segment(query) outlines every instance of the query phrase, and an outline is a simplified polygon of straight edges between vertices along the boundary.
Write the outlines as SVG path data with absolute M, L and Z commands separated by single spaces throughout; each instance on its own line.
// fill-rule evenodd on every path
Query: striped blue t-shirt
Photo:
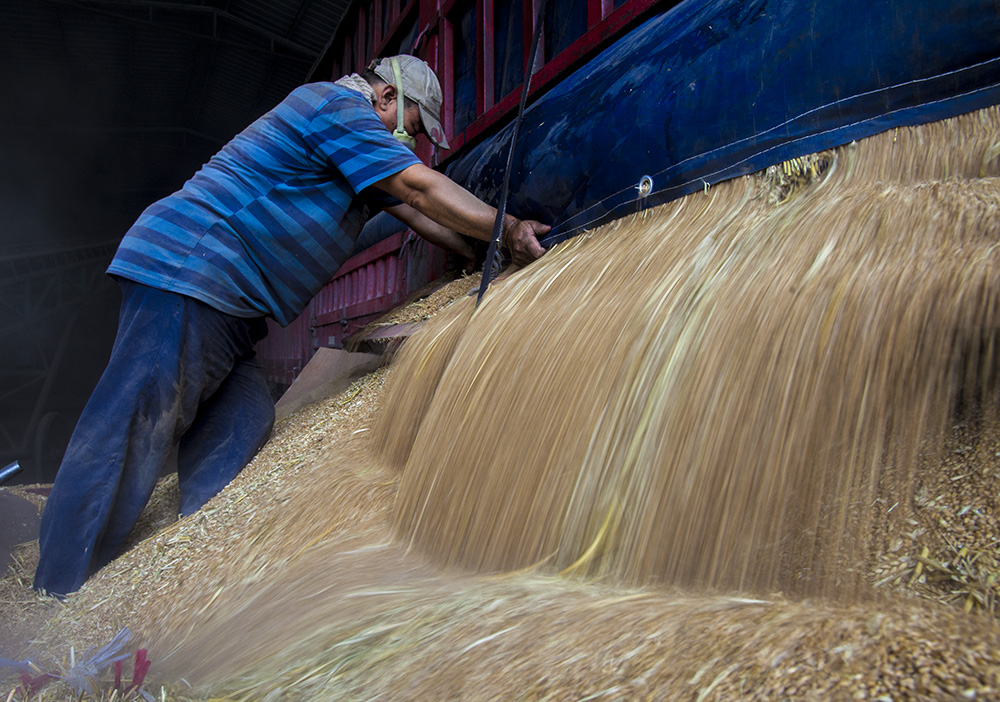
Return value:
M 224 312 L 241 317 L 270 316 L 285 326 L 294 320 L 350 254 L 369 211 L 392 200 L 369 186 L 420 161 L 387 130 L 370 104 L 360 93 L 329 83 L 314 83 L 298 87 L 281 103 L 234 138 L 177 192 L 149 206 L 126 234 L 107 272 L 151 286 L 196 298 Z

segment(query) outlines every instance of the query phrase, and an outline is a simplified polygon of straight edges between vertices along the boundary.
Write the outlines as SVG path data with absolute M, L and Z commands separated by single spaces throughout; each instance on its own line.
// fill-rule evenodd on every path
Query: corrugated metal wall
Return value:
M 411 232 L 400 232 L 347 260 L 331 280 L 317 295 L 299 318 L 284 329 L 269 319 L 269 336 L 257 345 L 257 352 L 268 380 L 274 390 L 279 392 L 288 387 L 319 347 L 341 348 L 345 338 L 402 302 L 445 272 L 446 255 L 444 251 L 424 241 Z

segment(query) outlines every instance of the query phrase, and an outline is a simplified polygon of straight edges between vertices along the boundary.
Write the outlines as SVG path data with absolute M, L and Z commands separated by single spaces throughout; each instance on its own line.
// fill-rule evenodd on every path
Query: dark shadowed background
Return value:
M 16 460 L 24 470 L 9 482 L 51 482 L 74 424 L 104 366 L 114 340 L 119 300 L 117 285 L 103 273 L 120 238 L 145 206 L 177 189 L 226 141 L 308 78 L 346 10 L 347 0 L 4 0 L 0 5 L 0 348 L 0 469 Z

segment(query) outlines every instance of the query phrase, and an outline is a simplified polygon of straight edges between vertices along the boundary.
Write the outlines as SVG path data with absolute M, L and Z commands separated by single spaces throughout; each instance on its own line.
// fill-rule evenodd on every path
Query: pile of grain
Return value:
M 887 134 L 835 152 L 821 180 L 775 207 L 757 179 L 734 181 L 576 239 L 514 278 L 474 312 L 472 301 L 457 304 L 403 349 L 381 432 L 389 460 L 403 471 L 394 524 L 408 543 L 443 564 L 501 572 L 537 564 L 635 585 L 657 582 L 696 588 L 854 597 L 864 591 L 877 499 L 909 502 L 921 450 L 935 455 L 956 401 L 983 402 L 988 421 L 996 420 L 996 334 L 1000 324 L 997 223 L 1000 209 L 995 110 L 951 122 Z
M 460 299 L 406 345 L 386 396 L 384 371 L 289 419 L 241 477 L 202 511 L 162 531 L 98 574 L 43 630 L 38 649 L 57 656 L 69 645 L 101 644 L 126 624 L 149 650 L 167 699 L 698 699 L 994 699 L 1000 696 L 1000 628 L 995 619 L 1000 451 L 991 377 L 996 258 L 998 114 L 990 110 L 943 124 L 895 131 L 811 161 L 731 183 L 581 237 L 494 287 L 476 314 Z M 843 601 L 800 598 L 811 593 L 839 595 Z M 624 333 L 653 325 L 656 332 L 641 338 Z M 796 523 L 816 530 L 789 538 Z

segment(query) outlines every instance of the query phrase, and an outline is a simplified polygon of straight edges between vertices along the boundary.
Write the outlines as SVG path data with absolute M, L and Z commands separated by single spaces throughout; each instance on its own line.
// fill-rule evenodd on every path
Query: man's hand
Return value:
M 422 164 L 415 164 L 374 184 L 379 188 L 397 198 L 413 209 L 447 229 L 453 230 L 483 241 L 490 241 L 497 210 L 483 202 L 444 175 L 433 170 Z M 509 215 L 505 218 L 501 241 L 510 251 L 515 265 L 526 265 L 546 252 L 536 237 L 550 230 L 548 226 L 531 220 L 521 221 Z
M 456 232 L 436 223 L 405 203 L 387 207 L 384 210 L 401 221 L 426 240 L 438 246 L 459 256 L 463 262 L 463 270 L 468 272 L 475 266 L 476 258 L 475 252 L 465 239 Z
M 519 220 L 508 215 L 505 219 L 501 240 L 502 245 L 510 252 L 513 263 L 519 266 L 525 266 L 543 255 L 545 250 L 538 241 L 538 235 L 543 235 L 551 230 L 551 226 L 542 224 L 533 220 Z

